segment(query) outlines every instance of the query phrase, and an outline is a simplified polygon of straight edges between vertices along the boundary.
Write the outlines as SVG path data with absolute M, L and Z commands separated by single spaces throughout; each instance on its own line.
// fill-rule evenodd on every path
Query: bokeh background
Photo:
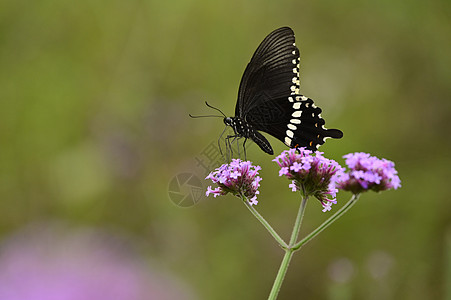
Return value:
M 276 27 L 293 27 L 301 53 L 301 90 L 321 107 L 329 128 L 340 128 L 344 133 L 343 140 L 329 140 L 321 149 L 326 156 L 343 163 L 342 155 L 360 150 L 395 161 L 403 188 L 379 194 L 366 193 L 351 211 L 295 255 L 280 294 L 281 299 L 451 299 L 451 203 L 449 193 L 451 90 L 451 2 L 446 0 L 418 1 L 292 1 L 181 0 L 171 1 L 42 1 L 1 1 L 0 12 L 0 278 L 23 277 L 21 289 L 34 288 L 29 283 L 47 276 L 29 278 L 23 274 L 58 274 L 67 270 L 66 261 L 98 261 L 89 249 L 99 247 L 95 232 L 120 240 L 120 248 L 135 249 L 123 251 L 105 242 L 102 247 L 119 254 L 131 273 L 148 272 L 147 279 L 168 292 L 143 291 L 136 299 L 266 299 L 284 253 L 238 199 L 231 196 L 207 199 L 198 196 L 200 188 L 206 188 L 204 164 L 213 164 L 211 149 L 224 127 L 220 118 L 190 120 L 187 114 L 209 114 L 205 99 L 232 116 L 241 74 L 260 41 Z M 287 180 L 277 177 L 277 166 L 256 145 L 249 147 L 248 158 L 263 167 L 258 209 L 284 238 L 288 238 L 300 199 L 289 191 Z M 301 235 L 306 234 L 332 213 L 323 213 L 317 200 L 309 201 Z M 39 298 L 17 296 L 3 279 L 3 299 L 45 299 L 43 289 Z M 277 153 L 286 148 L 278 141 L 269 137 Z M 335 210 L 351 196 L 341 192 Z M 57 261 L 42 265 L 42 254 Z M 23 249 L 34 249 L 38 252 L 21 256 Z M 104 259 L 105 269 L 115 259 Z M 89 267 L 77 274 L 92 274 Z M 125 280 L 109 278 L 114 285 Z M 82 267 L 91 263 L 74 264 Z

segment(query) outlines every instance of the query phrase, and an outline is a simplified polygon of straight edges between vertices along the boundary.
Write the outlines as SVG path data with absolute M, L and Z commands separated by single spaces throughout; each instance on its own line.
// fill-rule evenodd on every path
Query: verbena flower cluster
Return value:
M 378 192 L 390 189 L 396 189 L 401 186 L 399 178 L 393 162 L 385 159 L 380 159 L 367 153 L 358 152 L 356 153 L 351 153 L 343 156 L 349 169 L 348 173 L 343 173 L 339 175 L 337 186 L 340 189 L 353 192 L 355 194 L 370 190 Z
M 219 186 L 213 190 L 211 186 L 208 186 L 206 193 L 206 197 L 211 194 L 215 197 L 219 195 L 226 195 L 228 192 L 238 196 L 244 196 L 249 200 L 249 205 L 255 205 L 258 203 L 257 198 L 257 194 L 259 194 L 258 188 L 262 179 L 262 178 L 258 176 L 258 172 L 262 168 L 259 166 L 253 166 L 250 161 L 242 161 L 239 159 L 233 159 L 230 164 L 224 164 L 208 175 L 205 179 L 210 179 Z
M 279 176 L 285 176 L 293 182 L 289 185 L 293 191 L 302 190 L 307 195 L 313 195 L 320 201 L 323 207 L 323 212 L 331 210 L 331 205 L 336 203 L 336 194 L 338 191 L 335 185 L 337 176 L 343 172 L 343 169 L 336 161 L 328 159 L 322 156 L 322 152 L 316 151 L 314 157 L 312 151 L 304 148 L 285 150 L 278 156 L 274 160 L 281 168 L 279 172 Z
M 161 268 L 152 268 L 148 261 L 127 247 L 135 241 L 128 237 L 124 240 L 119 236 L 101 230 L 91 229 L 76 229 L 61 222 L 49 223 L 39 223 L 35 222 L 11 235 L 2 239 L 0 255 L 0 300 L 7 300 L 131 300 L 154 299 L 197 299 L 190 290 L 180 284 L 178 280 L 169 274 L 161 275 Z

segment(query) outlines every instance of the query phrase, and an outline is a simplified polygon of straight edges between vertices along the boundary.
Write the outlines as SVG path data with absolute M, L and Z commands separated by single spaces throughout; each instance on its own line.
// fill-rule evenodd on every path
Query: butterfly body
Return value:
M 273 150 L 268 140 L 251 125 L 247 122 L 243 120 L 238 116 L 234 117 L 228 117 L 224 118 L 224 123 L 228 126 L 232 127 L 235 133 L 235 136 L 240 137 L 247 139 L 251 139 L 253 141 L 266 153 L 270 154 L 270 155 L 274 154 Z
M 300 53 L 295 44 L 294 32 L 288 27 L 283 27 L 273 31 L 264 39 L 255 52 L 245 70 L 240 84 L 234 117 L 224 117 L 224 123 L 234 129 L 235 136 L 253 140 L 265 152 L 272 155 L 273 150 L 269 142 L 259 131 L 267 133 L 278 139 L 290 148 L 305 147 L 311 150 L 315 150 L 324 143 L 326 138 L 340 138 L 344 135 L 339 129 L 328 129 L 324 127 L 325 122 L 321 115 L 321 109 L 316 106 L 312 99 L 300 94 L 300 83 L 299 74 Z

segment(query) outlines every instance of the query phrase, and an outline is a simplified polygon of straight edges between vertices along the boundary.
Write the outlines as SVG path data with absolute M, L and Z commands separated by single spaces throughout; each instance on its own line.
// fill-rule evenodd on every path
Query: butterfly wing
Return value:
M 298 94 L 300 82 L 299 79 L 299 64 L 300 56 L 298 48 L 295 45 L 295 38 L 293 30 L 288 27 L 282 27 L 271 32 L 261 43 L 255 52 L 245 70 L 241 80 L 236 108 L 235 115 L 244 118 L 250 110 L 257 106 L 263 101 L 278 98 L 292 94 Z
M 314 105 L 313 100 L 301 95 L 299 91 L 300 86 L 299 69 L 300 53 L 295 44 L 294 32 L 288 27 L 282 27 L 270 33 L 258 47 L 246 68 L 241 81 L 238 96 L 235 115 L 239 116 L 255 129 L 265 132 L 277 138 L 290 147 L 305 147 L 314 151 L 323 144 L 326 138 L 341 138 L 343 134 L 340 130 L 324 128 L 325 121 L 321 116 L 321 109 Z
M 315 150 L 324 143 L 327 138 L 340 138 L 344 135 L 339 129 L 326 129 L 324 126 L 325 122 L 321 115 L 321 109 L 314 104 L 313 100 L 301 95 L 291 95 L 289 96 L 263 102 L 249 111 L 247 115 L 247 121 L 254 129 L 265 132 L 277 138 L 291 148 L 298 147 L 305 147 L 311 150 Z

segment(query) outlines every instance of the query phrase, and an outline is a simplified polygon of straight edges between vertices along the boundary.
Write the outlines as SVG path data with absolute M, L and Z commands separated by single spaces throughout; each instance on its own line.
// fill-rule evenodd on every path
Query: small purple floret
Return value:
M 324 212 L 331 210 L 331 205 L 338 203 L 335 201 L 337 190 L 335 186 L 337 176 L 343 172 L 343 168 L 338 163 L 333 160 L 328 159 L 322 156 L 323 153 L 318 151 L 313 152 L 304 148 L 298 148 L 299 153 L 296 153 L 296 149 L 292 149 L 284 151 L 273 160 L 282 168 L 279 172 L 279 176 L 285 175 L 288 179 L 292 181 L 289 186 L 293 191 L 304 190 L 306 195 L 313 195 L 321 202 Z
M 346 160 L 349 171 L 340 175 L 338 179 L 337 187 L 344 190 L 353 192 L 355 194 L 370 190 L 378 192 L 390 189 L 397 189 L 402 185 L 399 178 L 393 162 L 385 159 L 380 159 L 367 153 L 358 152 L 356 153 L 351 153 L 343 156 Z
M 237 196 L 244 196 L 249 200 L 249 205 L 255 205 L 258 203 L 256 194 L 259 194 L 258 188 L 262 179 L 258 174 L 258 171 L 262 168 L 259 166 L 253 166 L 250 161 L 242 161 L 234 158 L 230 164 L 224 164 L 209 174 L 206 178 L 211 180 L 219 186 L 213 190 L 211 186 L 208 186 L 206 193 L 206 197 L 211 194 L 215 197 L 219 195 L 226 195 L 227 193 L 231 193 Z

